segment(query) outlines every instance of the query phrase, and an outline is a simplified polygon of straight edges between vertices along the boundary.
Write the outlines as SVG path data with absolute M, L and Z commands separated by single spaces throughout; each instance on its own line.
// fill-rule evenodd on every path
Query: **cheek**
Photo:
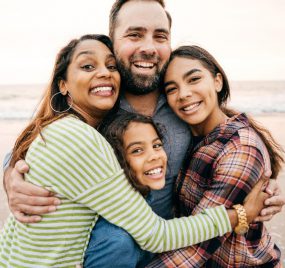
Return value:
M 163 149 L 161 152 L 161 158 L 166 165 L 167 162 L 167 156 L 165 151 Z
M 169 105 L 172 110 L 176 110 L 177 109 L 176 102 L 177 104 L 176 100 L 176 97 L 173 93 L 172 95 L 167 95 L 167 101 Z
M 115 53 L 117 58 L 122 60 L 127 58 L 129 57 L 134 53 L 136 49 L 136 45 L 134 43 L 127 41 L 123 41 L 125 42 L 118 42 L 117 44 L 117 48 L 115 48 Z
M 169 44 L 160 44 L 162 45 L 158 45 L 157 50 L 158 54 L 163 62 L 166 63 L 166 60 L 167 62 L 169 58 L 171 53 L 171 48 Z
M 113 72 L 112 74 L 112 78 L 115 84 L 118 88 L 117 89 L 121 88 L 120 87 L 121 79 L 119 72 L 117 71 L 118 72 Z
M 142 163 L 141 159 L 135 158 L 131 158 L 130 156 L 130 158 L 126 160 L 128 161 L 131 171 L 136 175 L 138 175 L 138 173 L 140 173 L 142 169 Z

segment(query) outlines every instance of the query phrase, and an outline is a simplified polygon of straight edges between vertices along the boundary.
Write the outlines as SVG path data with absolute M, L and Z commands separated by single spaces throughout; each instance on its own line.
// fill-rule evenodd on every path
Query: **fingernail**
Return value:
M 262 215 L 260 216 L 264 216 L 266 213 L 262 211 L 260 214 Z
M 61 201 L 58 199 L 57 198 L 54 202 L 54 205 L 60 205 Z
M 51 212 L 52 212 L 56 211 L 56 207 L 54 206 L 50 207 L 49 207 L 48 211 Z
M 264 204 L 267 206 L 271 205 L 270 204 L 270 201 L 266 200 L 265 200 Z
M 41 217 L 39 216 L 37 216 L 33 219 L 35 219 L 35 221 L 41 221 Z
M 269 195 L 273 195 L 273 191 L 269 189 L 267 189 L 267 192 Z

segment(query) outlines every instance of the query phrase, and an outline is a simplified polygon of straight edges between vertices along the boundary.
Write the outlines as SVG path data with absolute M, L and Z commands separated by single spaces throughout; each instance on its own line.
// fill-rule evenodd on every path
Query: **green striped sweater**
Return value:
M 73 267 L 77 264 L 82 264 L 90 233 L 100 215 L 112 223 L 121 227 L 131 234 L 142 248 L 154 252 L 161 252 L 175 249 L 198 243 L 222 235 L 232 230 L 225 208 L 221 206 L 213 209 L 207 209 L 200 215 L 181 218 L 167 221 L 154 214 L 144 199 L 128 182 L 108 142 L 93 128 L 73 116 L 70 116 L 53 122 L 42 131 L 44 140 L 39 135 L 31 145 L 26 156 L 26 160 L 30 167 L 29 173 L 25 176 L 26 180 L 55 192 L 62 202 L 58 207 L 57 211 L 44 215 L 41 222 L 32 224 L 21 224 L 11 215 L 2 231 L 0 238 L 0 267 Z

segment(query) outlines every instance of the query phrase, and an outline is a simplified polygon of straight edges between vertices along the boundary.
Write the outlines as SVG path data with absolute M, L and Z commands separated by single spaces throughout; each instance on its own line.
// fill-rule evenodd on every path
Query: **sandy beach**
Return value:
M 12 147 L 15 140 L 17 136 L 26 124 L 26 121 L 21 120 L 0 120 L 1 139 L 0 140 L 0 159 L 2 164 L 3 159 L 5 155 Z M 255 117 L 259 122 L 266 126 L 281 145 L 285 148 L 285 115 L 281 113 L 282 114 L 267 114 L 256 116 Z M 272 235 L 274 240 L 281 249 L 282 253 L 282 257 L 285 261 L 285 215 L 284 211 L 276 216 L 270 222 L 266 224 Z M 9 213 L 6 197 L 4 192 L 2 183 L 1 182 L 0 193 L 0 229 L 1 229 Z M 279 183 L 283 189 L 285 189 L 285 173 L 284 168 L 281 174 L 280 174 L 278 179 Z M 1 168 L 0 174 L 2 179 L 3 176 Z M 285 190 L 282 191 L 285 195 Z

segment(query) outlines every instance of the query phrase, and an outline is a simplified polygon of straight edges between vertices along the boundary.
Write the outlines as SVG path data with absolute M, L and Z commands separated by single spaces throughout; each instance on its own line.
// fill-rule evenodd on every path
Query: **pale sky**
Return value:
M 216 57 L 223 67 L 231 80 L 285 80 L 285 0 L 171 0 L 166 0 L 166 7 L 173 17 L 172 40 L 172 48 L 184 44 L 197 44 L 207 49 Z M 89 33 L 108 33 L 108 16 L 113 0 L 84 0 L 80 1 L 70 0 L 0 0 L 0 84 L 6 84 L 47 83 L 51 74 L 56 54 L 60 48 L 66 44 L 70 39 Z

